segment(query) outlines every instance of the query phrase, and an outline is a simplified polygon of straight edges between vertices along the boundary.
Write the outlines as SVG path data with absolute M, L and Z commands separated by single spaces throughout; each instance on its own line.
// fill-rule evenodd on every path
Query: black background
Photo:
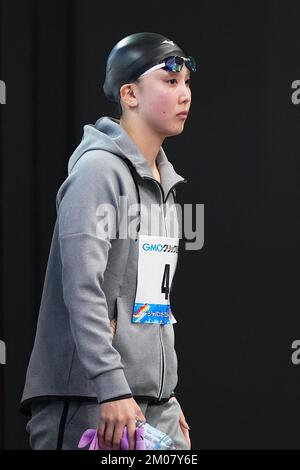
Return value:
M 113 45 L 123 37 L 134 32 L 151 31 L 163 34 L 173 40 L 197 60 L 198 70 L 192 77 L 192 108 L 183 133 L 164 142 L 164 149 L 177 171 L 188 179 L 188 184 L 178 186 L 177 192 L 180 203 L 205 204 L 205 243 L 200 251 L 182 251 L 174 283 L 173 311 L 178 323 L 175 327 L 179 370 L 178 397 L 190 427 L 193 449 L 299 449 L 300 367 L 291 363 L 292 342 L 300 337 L 299 298 L 299 196 L 300 106 L 292 103 L 292 82 L 300 78 L 300 4 L 296 1 L 225 1 L 118 3 L 97 0 L 23 1 L 2 0 L 0 4 L 1 26 L 1 60 L 0 79 L 6 82 L 6 104 L 1 106 L 1 263 L 2 269 L 0 338 L 6 342 L 8 364 L 0 366 L 1 391 L 1 449 L 27 449 L 28 445 L 25 429 L 26 419 L 17 412 L 32 346 L 51 238 L 55 220 L 55 196 L 67 173 L 67 159 L 81 140 L 83 124 L 95 122 L 101 115 L 114 115 L 102 92 L 106 58 Z

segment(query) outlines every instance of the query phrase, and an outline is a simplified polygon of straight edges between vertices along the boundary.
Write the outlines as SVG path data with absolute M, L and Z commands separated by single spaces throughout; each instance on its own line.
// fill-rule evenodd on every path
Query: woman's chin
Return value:
M 178 135 L 182 133 L 184 129 L 184 122 L 180 123 L 182 124 L 173 127 L 168 134 L 168 136 L 174 136 Z

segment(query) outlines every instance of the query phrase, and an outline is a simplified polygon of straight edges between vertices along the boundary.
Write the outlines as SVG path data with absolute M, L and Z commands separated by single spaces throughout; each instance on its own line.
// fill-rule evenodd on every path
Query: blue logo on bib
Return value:
M 164 247 L 164 245 L 160 244 L 154 244 L 144 243 L 142 246 L 144 251 L 156 251 L 161 252 Z

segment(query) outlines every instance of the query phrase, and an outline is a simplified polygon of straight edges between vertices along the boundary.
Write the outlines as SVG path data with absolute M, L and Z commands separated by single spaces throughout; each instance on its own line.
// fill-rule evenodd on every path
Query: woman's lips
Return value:
M 183 119 L 186 119 L 188 114 L 187 112 L 183 112 L 178 114 L 177 115 L 177 116 Z

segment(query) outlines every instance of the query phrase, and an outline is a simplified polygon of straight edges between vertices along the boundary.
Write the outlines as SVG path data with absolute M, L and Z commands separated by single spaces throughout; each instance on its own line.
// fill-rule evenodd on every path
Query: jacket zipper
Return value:
M 162 365 L 160 381 L 160 387 L 159 391 L 158 400 L 160 400 L 162 396 L 164 381 L 164 376 L 165 370 L 164 372 L 165 366 L 165 359 L 163 343 L 161 335 L 161 330 L 163 325 L 159 325 L 159 333 L 161 349 Z
M 159 187 L 162 198 L 162 204 L 164 220 L 165 232 L 165 236 L 169 236 L 167 234 L 166 223 L 165 208 L 165 204 L 170 193 L 174 187 L 181 183 L 185 183 L 188 181 L 185 179 L 181 180 L 175 183 L 169 190 L 165 199 L 164 198 L 163 189 L 160 183 L 154 178 L 149 177 L 147 176 L 143 176 L 144 179 L 147 179 L 152 181 Z
M 160 384 L 158 399 L 158 401 L 160 400 L 162 396 L 164 383 L 165 367 L 165 356 L 163 343 L 162 339 L 162 335 L 161 333 L 163 325 L 159 325 L 159 334 L 161 350 L 162 365 L 161 369 Z M 176 185 L 180 183 L 187 182 L 187 180 L 185 179 L 179 181 L 172 186 L 169 191 L 164 201 L 163 193 L 163 189 L 160 183 L 155 179 L 150 177 L 144 176 L 144 178 L 149 180 L 153 180 L 156 185 L 159 186 L 162 198 L 163 212 L 164 217 L 165 233 L 166 237 L 167 235 L 165 216 L 165 207 L 164 205 L 167 200 L 168 196 L 171 191 Z

